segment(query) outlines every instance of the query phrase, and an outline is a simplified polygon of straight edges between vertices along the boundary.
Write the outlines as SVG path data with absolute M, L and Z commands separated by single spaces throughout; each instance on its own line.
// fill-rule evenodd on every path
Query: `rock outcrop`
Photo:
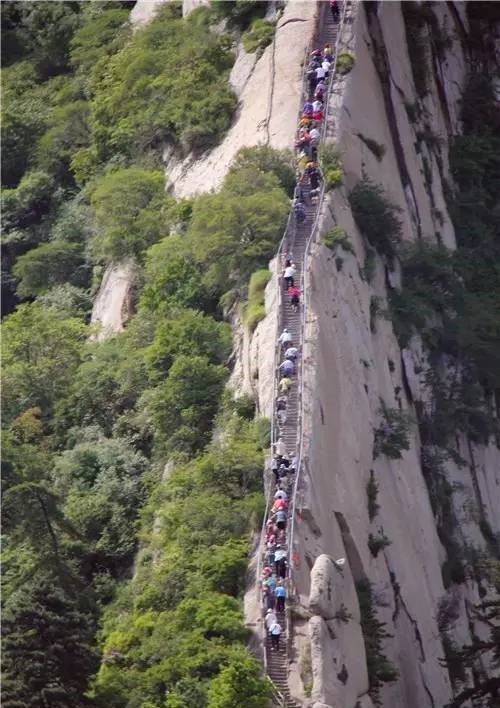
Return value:
M 97 330 L 95 336 L 96 340 L 103 340 L 115 333 L 122 331 L 130 313 L 135 269 L 133 261 L 127 260 L 117 264 L 110 264 L 106 269 L 98 292 L 95 298 L 91 318 L 91 324 L 95 325 Z

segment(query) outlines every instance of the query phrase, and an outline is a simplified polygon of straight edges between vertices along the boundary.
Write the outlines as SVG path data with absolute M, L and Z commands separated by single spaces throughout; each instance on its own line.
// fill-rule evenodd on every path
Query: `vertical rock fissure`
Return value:
M 397 123 L 397 118 L 391 95 L 391 74 L 388 56 L 379 19 L 377 13 L 377 3 L 365 3 L 366 17 L 372 43 L 369 47 L 373 47 L 372 59 L 380 81 L 388 125 L 398 166 L 400 178 L 410 214 L 414 215 L 418 238 L 422 237 L 421 220 L 414 188 L 412 184 L 406 161 Z M 411 202 L 408 198 L 407 188 L 411 191 Z
M 394 624 L 398 618 L 400 606 L 403 609 L 407 617 L 414 629 L 415 639 L 419 647 L 420 656 L 419 659 L 421 662 L 425 662 L 426 658 L 422 639 L 417 620 L 414 619 L 409 611 L 405 601 L 401 593 L 400 585 L 397 581 L 395 573 L 390 568 L 386 553 L 384 553 L 384 558 L 393 592 L 395 608 L 392 619 Z

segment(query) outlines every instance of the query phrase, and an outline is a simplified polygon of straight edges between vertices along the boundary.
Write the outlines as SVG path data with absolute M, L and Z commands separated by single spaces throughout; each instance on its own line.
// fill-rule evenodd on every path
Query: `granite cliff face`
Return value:
M 425 118 L 416 118 L 412 111 L 417 95 L 400 2 L 358 3 L 353 25 L 346 28 L 345 43 L 356 59 L 342 93 L 333 97 L 334 116 L 328 132 L 340 147 L 344 176 L 343 185 L 327 195 L 319 236 L 337 225 L 347 233 L 353 252 L 340 248 L 334 254 L 317 238 L 308 261 L 309 307 L 305 348 L 305 465 L 297 501 L 299 513 L 295 540 L 296 566 L 293 577 L 302 619 L 295 618 L 289 682 L 293 694 L 305 705 L 321 708 L 370 708 L 366 647 L 360 624 L 360 607 L 354 583 L 370 580 L 375 612 L 392 638 L 383 641 L 383 651 L 399 673 L 397 679 L 381 686 L 380 701 L 387 708 L 443 708 L 453 697 L 438 620 L 444 606 L 452 609 L 449 636 L 460 645 L 487 634 L 488 626 L 473 612 L 482 592 L 473 576 L 458 584 L 450 584 L 442 570 L 448 558 L 422 469 L 422 447 L 417 425 L 410 426 L 410 446 L 399 459 L 373 455 L 374 431 L 380 424 L 380 402 L 416 417 L 416 407 L 429 405 L 429 391 L 425 381 L 427 357 L 417 336 L 401 351 L 390 320 L 374 316 L 374 303 L 384 310 L 389 290 L 401 281 L 398 269 L 389 270 L 378 256 L 369 282 L 362 272 L 367 256 L 366 245 L 354 222 L 347 195 L 363 175 L 383 186 L 391 201 L 400 208 L 403 237 L 408 243 L 425 236 L 453 248 L 457 240 L 444 196 L 449 178 L 448 149 L 451 138 L 460 131 L 460 100 L 467 72 L 467 21 L 464 3 L 434 3 L 432 9 L 440 32 L 449 39 L 433 57 L 429 89 L 423 101 Z M 217 188 L 238 148 L 262 142 L 278 148 L 292 146 L 301 87 L 301 62 L 313 31 L 316 2 L 288 2 L 278 22 L 276 38 L 258 60 L 240 47 L 230 79 L 241 103 L 233 125 L 222 144 L 199 160 L 165 155 L 168 185 L 181 197 Z M 458 537 L 468 546 L 487 549 L 484 527 L 500 533 L 500 450 L 492 443 L 480 446 L 458 433 L 455 441 L 456 461 L 444 461 Z M 276 274 L 266 289 L 267 316 L 251 336 L 235 321 L 233 387 L 240 393 L 253 393 L 262 415 L 271 415 L 276 313 Z M 246 600 L 247 624 L 257 630 L 261 621 L 253 588 Z M 377 515 L 369 519 L 366 488 L 371 477 L 378 484 Z M 147 21 L 156 3 L 139 1 L 133 11 L 137 22 Z M 384 535 L 390 543 L 373 555 L 368 546 L 369 536 Z M 341 569 L 331 561 L 342 556 L 348 560 Z M 369 143 L 384 147 L 382 156 L 375 154 Z M 124 309 L 112 296 L 114 311 Z M 186 13 L 197 4 L 185 2 Z M 484 669 L 492 672 L 486 655 Z
M 460 584 L 450 584 L 442 570 L 449 556 L 442 545 L 422 469 L 422 446 L 416 424 L 412 428 L 410 449 L 398 460 L 373 456 L 374 430 L 380 423 L 380 402 L 415 416 L 415 406 L 429 404 L 429 390 L 425 383 L 426 360 L 417 337 L 401 352 L 389 320 L 373 315 L 374 296 L 382 311 L 387 305 L 388 290 L 398 281 L 399 273 L 388 270 L 377 256 L 373 280 L 368 284 L 360 272 L 366 257 L 365 245 L 354 222 L 346 195 L 363 175 L 380 185 L 399 208 L 404 240 L 411 241 L 424 236 L 455 247 L 455 234 L 443 195 L 450 178 L 447 153 L 451 137 L 460 132 L 459 103 L 467 69 L 466 45 L 460 39 L 467 26 L 464 4 L 435 4 L 433 8 L 441 33 L 451 38 L 448 48 L 433 60 L 434 74 L 424 101 L 426 130 L 440 139 L 432 144 L 418 136 L 423 128 L 408 110 L 416 95 L 400 3 L 370 3 L 371 7 L 359 5 L 353 35 L 356 65 L 350 74 L 335 128 L 342 156 L 345 184 L 326 199 L 321 234 L 338 225 L 348 234 L 354 253 L 339 250 L 336 259 L 324 245 L 315 244 L 309 262 L 310 305 L 307 386 L 308 429 L 306 433 L 307 464 L 299 495 L 300 518 L 296 543 L 299 562 L 295 580 L 301 603 L 312 611 L 313 619 L 296 623 L 294 672 L 297 695 L 305 698 L 300 678 L 307 653 L 312 657 L 312 698 L 320 705 L 351 707 L 370 705 L 363 644 L 358 626 L 359 609 L 353 582 L 371 580 L 377 614 L 392 637 L 384 642 L 384 652 L 399 672 L 399 678 L 381 688 L 382 706 L 443 707 L 453 698 L 438 621 L 444 607 L 454 607 L 449 635 L 460 645 L 488 634 L 488 626 L 473 612 L 483 592 L 472 577 Z M 445 461 L 445 474 L 454 491 L 451 495 L 457 534 L 465 545 L 489 552 L 484 527 L 500 532 L 500 451 L 494 444 L 478 445 L 457 434 L 454 448 L 463 462 Z M 378 486 L 378 513 L 371 522 L 368 514 L 366 488 L 372 474 Z M 374 556 L 368 548 L 369 536 L 382 534 L 391 542 Z M 347 558 L 346 568 L 324 574 L 325 556 Z M 367 138 L 385 148 L 380 160 L 367 146 Z M 334 618 L 343 606 L 353 617 L 346 623 Z M 317 598 L 331 587 L 332 599 L 326 605 Z M 485 671 L 494 671 L 485 659 Z

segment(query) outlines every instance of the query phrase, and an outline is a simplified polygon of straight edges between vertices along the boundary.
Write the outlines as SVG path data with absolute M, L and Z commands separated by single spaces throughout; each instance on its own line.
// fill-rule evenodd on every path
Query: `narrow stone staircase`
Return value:
M 279 315 L 279 325 L 280 333 L 285 327 L 292 334 L 293 344 L 299 350 L 293 384 L 288 393 L 285 423 L 279 427 L 279 434 L 285 445 L 287 452 L 291 458 L 297 454 L 300 440 L 300 384 L 302 372 L 302 322 L 303 292 L 300 293 L 300 304 L 297 312 L 293 310 L 283 282 L 281 282 L 281 309 Z M 287 625 L 287 612 L 279 612 L 276 616 L 282 628 L 279 650 L 272 649 L 270 637 L 266 636 L 265 645 L 267 672 L 270 679 L 275 688 L 274 703 L 282 708 L 300 708 L 300 704 L 290 694 L 288 683 L 288 667 L 290 659 L 287 650 L 290 629 Z M 306 217 L 302 224 L 298 225 L 292 215 L 283 243 L 282 250 L 278 255 L 280 266 L 284 266 L 284 253 L 291 253 L 296 268 L 295 285 L 302 290 L 307 243 L 312 231 L 320 203 L 312 205 L 309 194 L 309 187 L 304 186 Z M 313 48 L 322 48 L 328 42 L 335 48 L 340 23 L 334 22 L 328 2 L 319 2 L 319 15 L 313 43 Z M 294 511 L 293 499 L 294 479 L 289 474 L 287 491 L 289 502 L 287 529 L 287 550 L 291 548 L 290 532 Z M 302 98 L 303 102 L 311 97 L 305 92 Z M 304 92 L 308 90 L 307 82 L 304 82 Z M 328 112 L 324 120 L 328 120 Z

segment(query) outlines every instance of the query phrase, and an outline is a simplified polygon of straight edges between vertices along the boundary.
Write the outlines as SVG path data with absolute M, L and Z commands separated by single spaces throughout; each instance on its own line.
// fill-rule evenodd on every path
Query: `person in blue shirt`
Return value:
M 282 583 L 280 579 L 279 583 L 275 589 L 274 593 L 276 598 L 277 606 L 277 612 L 283 612 L 285 608 L 286 590 Z

